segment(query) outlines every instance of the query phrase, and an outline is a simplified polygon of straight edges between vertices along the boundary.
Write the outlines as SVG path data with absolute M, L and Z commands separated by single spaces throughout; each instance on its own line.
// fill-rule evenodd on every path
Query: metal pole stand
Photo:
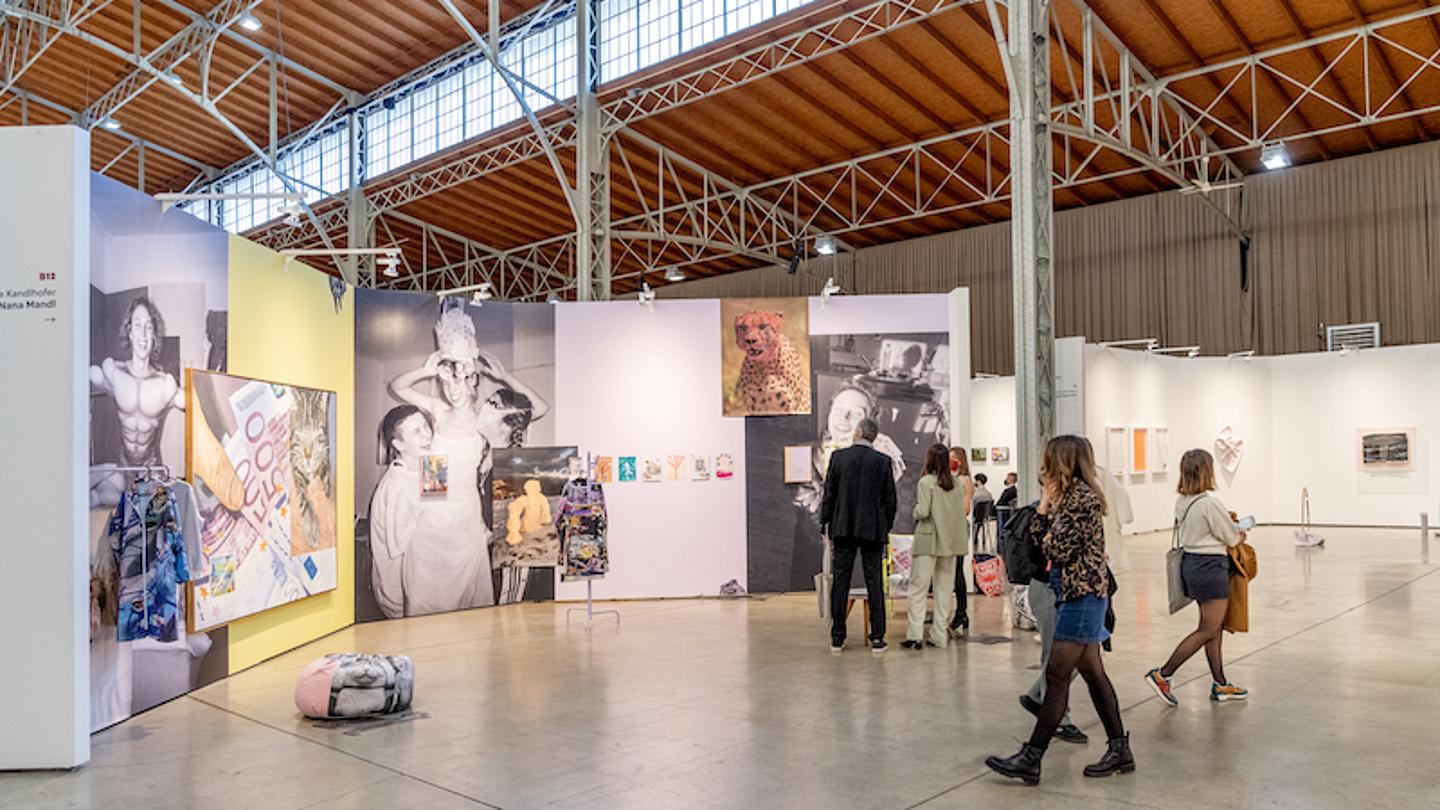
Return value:
M 1421 529 L 1421 542 L 1422 564 L 1430 564 L 1430 531 L 1429 516 L 1427 512 L 1420 513 Z
M 618 627 L 621 618 L 618 610 L 611 609 L 595 610 L 593 606 L 593 579 L 586 579 L 587 590 L 586 605 L 583 611 L 586 617 L 584 627 L 587 633 L 591 628 L 594 617 L 602 615 L 614 615 Z M 568 629 L 570 622 L 571 613 L 581 611 L 581 608 L 571 607 L 566 610 L 566 624 Z

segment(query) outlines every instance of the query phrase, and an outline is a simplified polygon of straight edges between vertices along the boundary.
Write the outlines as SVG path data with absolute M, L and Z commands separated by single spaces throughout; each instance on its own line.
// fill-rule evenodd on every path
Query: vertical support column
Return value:
M 268 151 L 270 163 L 278 165 L 278 72 L 276 59 L 271 56 L 268 60 Z
M 146 143 L 142 141 L 137 144 L 137 159 L 138 165 L 137 174 L 138 178 L 137 183 L 137 189 L 142 193 L 146 193 Z
M 599 0 L 580 0 L 577 4 L 577 159 L 576 194 L 581 209 L 577 218 L 576 269 L 577 297 L 581 300 L 608 300 L 611 296 L 611 276 L 609 231 L 610 215 L 610 187 L 609 135 L 604 128 L 597 96 L 600 74 Z
M 347 132 L 349 137 L 347 195 L 347 246 L 353 249 L 373 247 L 373 242 L 368 201 L 363 192 L 364 138 L 362 117 L 351 111 L 347 116 Z M 344 261 L 350 282 L 356 286 L 372 288 L 376 286 L 373 257 L 349 256 Z
M 1022 501 L 1037 498 L 1042 447 L 1055 433 L 1055 396 L 1052 255 L 1053 207 L 1051 180 L 1053 157 L 1049 120 L 1051 82 L 1047 17 L 1049 0 L 1011 0 L 1009 7 L 1009 53 L 1012 81 L 1010 88 L 1011 121 L 1013 302 L 1017 424 L 1017 468 Z

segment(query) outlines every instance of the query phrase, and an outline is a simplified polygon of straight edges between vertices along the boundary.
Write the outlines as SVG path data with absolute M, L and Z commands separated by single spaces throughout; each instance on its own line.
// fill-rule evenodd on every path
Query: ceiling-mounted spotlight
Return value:
M 377 264 L 381 269 L 381 274 L 388 278 L 396 278 L 400 275 L 398 268 L 400 263 L 399 250 L 392 253 L 388 253 L 378 259 Z
M 238 19 L 237 25 L 246 31 L 255 32 L 261 29 L 262 23 L 256 16 L 251 13 L 247 12 Z
M 1247 361 L 1251 360 L 1256 354 L 1255 350 L 1248 350 L 1231 353 L 1227 355 L 1227 359 L 1241 359 Z
M 648 284 L 642 282 L 642 289 L 638 295 L 638 301 L 641 306 L 651 309 L 653 312 L 653 307 L 656 296 L 653 290 Z
M 551 293 L 547 298 L 546 303 L 553 305 L 557 305 L 562 301 L 559 295 L 555 293 Z
M 686 280 L 686 274 L 677 267 L 671 267 L 666 272 L 664 277 L 667 282 L 674 283 Z
M 821 292 L 822 304 L 828 304 L 830 298 L 841 293 L 841 287 L 835 281 L 832 276 L 826 280 Z
M 292 227 L 300 226 L 303 209 L 300 199 L 292 198 L 287 196 L 287 201 L 281 206 L 277 208 L 277 212 L 283 216 L 285 224 Z
M 117 131 L 121 129 L 120 123 L 113 118 L 107 117 L 100 122 L 100 126 L 104 129 L 110 131 Z
M 471 304 L 478 306 L 489 300 L 493 297 L 493 292 L 489 282 L 484 282 L 472 293 Z
M 1291 160 L 1285 145 L 1279 142 L 1263 145 L 1261 152 L 1261 162 L 1264 167 L 1269 170 L 1283 169 L 1291 165 Z
M 833 255 L 837 253 L 837 245 L 834 235 L 823 234 L 815 238 L 815 249 L 817 254 L 824 256 Z

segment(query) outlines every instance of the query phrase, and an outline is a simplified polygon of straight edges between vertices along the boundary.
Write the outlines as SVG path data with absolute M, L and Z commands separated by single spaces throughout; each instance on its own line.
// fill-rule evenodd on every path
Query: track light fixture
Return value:
M 821 291 L 822 305 L 828 304 L 832 297 L 841 293 L 841 288 L 835 281 L 833 277 L 828 277 Z
M 638 301 L 640 305 L 653 311 L 653 307 L 656 296 L 653 290 L 648 284 L 642 282 L 642 289 L 638 295 Z
M 1231 353 L 1227 355 L 1227 359 L 1239 359 L 1249 362 L 1256 354 L 1255 350 L 1248 350 Z
M 1193 358 L 1199 356 L 1201 346 L 1186 346 L 1184 347 L 1152 347 L 1146 351 L 1151 354 L 1174 355 L 1182 355 Z
M 1113 348 L 1142 348 L 1147 351 L 1155 349 L 1158 345 L 1158 340 L 1151 338 L 1144 338 L 1142 339 L 1130 339 L 1124 340 L 1099 342 L 1098 347 L 1102 349 Z
M 381 270 L 381 274 L 388 278 L 397 278 L 399 275 L 400 252 L 395 248 L 394 252 L 386 254 L 377 259 L 377 265 Z
M 561 299 L 559 295 L 555 293 L 551 293 L 547 298 L 547 303 L 553 305 L 557 305 L 561 303 Z
M 493 298 L 493 291 L 489 282 L 483 282 L 473 292 L 471 300 L 472 304 L 478 306 Z

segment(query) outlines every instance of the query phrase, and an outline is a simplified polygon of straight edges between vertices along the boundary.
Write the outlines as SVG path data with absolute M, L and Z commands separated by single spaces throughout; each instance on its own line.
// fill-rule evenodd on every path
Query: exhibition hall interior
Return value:
M 1440 807 L 1434 745 L 1440 693 L 1440 143 L 1440 6 L 1409 0 L 0 0 L 0 511 L 0 614 L 0 808 L 1077 808 Z

